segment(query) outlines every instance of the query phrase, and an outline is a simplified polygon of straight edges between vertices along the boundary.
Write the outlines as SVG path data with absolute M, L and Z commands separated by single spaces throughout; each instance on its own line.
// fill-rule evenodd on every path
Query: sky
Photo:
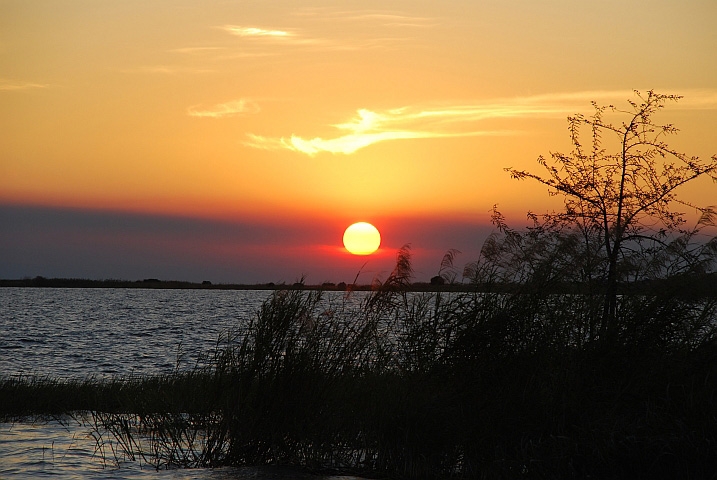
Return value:
M 710 0 L 665 1 L 485 0 L 278 1 L 178 0 L 0 0 L 0 278 L 50 277 L 135 280 L 149 278 L 227 283 L 342 282 L 370 283 L 391 273 L 398 249 L 410 243 L 418 282 L 438 274 L 442 255 L 457 248 L 456 269 L 477 258 L 483 241 L 493 230 L 489 219 L 494 204 L 514 226 L 523 224 L 528 211 L 539 213 L 560 208 L 560 201 L 536 183 L 513 181 L 504 169 L 510 167 L 540 172 L 537 156 L 570 149 L 566 116 L 591 112 L 591 102 L 625 106 L 634 89 L 684 96 L 661 112 L 658 120 L 674 123 L 682 131 L 669 142 L 682 151 L 705 158 L 717 153 L 717 28 L 717 2 Z M 371 256 L 352 256 L 341 245 L 344 228 L 357 221 L 372 222 L 382 233 L 381 249 Z M 706 181 L 687 187 L 683 197 L 699 204 L 717 204 L 717 188 Z

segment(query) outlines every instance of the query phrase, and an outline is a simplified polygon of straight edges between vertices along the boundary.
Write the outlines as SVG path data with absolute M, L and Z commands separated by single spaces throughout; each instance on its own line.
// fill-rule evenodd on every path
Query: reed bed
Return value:
M 717 299 L 648 291 L 620 296 L 620 329 L 610 343 L 594 340 L 594 323 L 600 304 L 600 295 L 553 293 L 530 284 L 508 291 L 493 292 L 483 284 L 480 292 L 409 293 L 410 264 L 399 259 L 396 270 L 355 308 L 344 302 L 326 303 L 320 291 L 276 290 L 245 328 L 225 337 L 208 356 L 203 367 L 156 377 L 64 381 L 45 378 L 13 378 L 0 380 L 0 410 L 5 419 L 29 415 L 86 412 L 101 452 L 111 458 L 138 459 L 159 468 L 285 464 L 316 472 L 348 472 L 386 478 L 708 478 L 717 470 L 717 346 L 713 338 L 717 317 Z

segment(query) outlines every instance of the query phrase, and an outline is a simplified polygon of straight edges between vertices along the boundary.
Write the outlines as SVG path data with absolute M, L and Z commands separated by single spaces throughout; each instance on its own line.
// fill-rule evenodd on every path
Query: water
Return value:
M 78 378 L 161 374 L 191 368 L 216 346 L 222 335 L 241 328 L 271 293 L 267 291 L 212 290 L 95 289 L 0 288 L 0 376 L 34 375 L 55 378 Z M 279 468 L 248 468 L 156 471 L 153 467 L 100 453 L 89 424 L 78 418 L 67 417 L 44 422 L 0 423 L 0 478 L 58 478 L 87 479 L 91 478 L 232 479 L 280 480 L 287 479 L 334 479 L 354 477 L 317 477 Z
M 124 289 L 81 289 L 1 288 L 0 293 L 0 329 L 3 333 L 0 343 L 0 375 L 36 375 L 57 378 L 78 378 L 169 373 L 178 366 L 191 369 L 202 355 L 215 347 L 220 336 L 245 324 L 271 292 L 265 291 Z
M 98 452 L 97 443 L 90 433 L 90 429 L 87 424 L 70 418 L 39 423 L 0 424 L 0 478 L 130 479 L 134 478 L 187 479 L 257 479 L 264 480 L 283 478 L 300 478 L 313 479 L 318 477 L 308 476 L 286 470 L 275 469 L 233 468 L 190 470 L 156 470 L 152 467 L 138 462 L 115 459 L 110 451 L 105 453 L 104 457 Z
M 317 476 L 281 467 L 251 467 L 233 468 L 156 470 L 151 466 L 135 461 L 124 461 L 120 457 L 118 465 L 110 451 L 104 458 L 97 452 L 97 443 L 90 433 L 87 425 L 74 419 L 65 418 L 49 422 L 30 423 L 0 424 L 0 478 L 35 479 L 50 478 L 73 479 L 150 479 L 187 480 L 191 479 L 210 480 L 361 480 L 356 477 L 340 476 Z

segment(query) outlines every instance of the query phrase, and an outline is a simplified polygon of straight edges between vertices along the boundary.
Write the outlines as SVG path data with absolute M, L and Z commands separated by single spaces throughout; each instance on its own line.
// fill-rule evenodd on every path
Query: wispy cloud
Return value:
M 317 8 L 302 8 L 295 12 L 295 16 L 317 22 L 335 24 L 339 23 L 348 24 L 355 24 L 349 28 L 344 31 L 354 33 L 354 37 L 340 34 L 329 39 L 320 40 L 316 38 L 313 43 L 318 44 L 319 48 L 338 51 L 343 50 L 347 51 L 373 49 L 397 48 L 409 42 L 414 49 L 417 45 L 417 39 L 406 34 L 407 29 L 424 29 L 434 27 L 440 24 L 439 19 L 405 14 L 401 12 L 381 10 L 341 10 L 330 7 L 321 7 Z
M 196 105 L 188 108 L 188 115 L 196 117 L 213 118 L 218 118 L 258 113 L 261 109 L 253 100 L 243 99 L 234 100 L 224 103 L 214 105 L 210 107 L 206 107 L 201 105 Z
M 455 133 L 425 132 L 414 131 L 393 131 L 389 132 L 367 132 L 359 134 L 350 134 L 331 139 L 324 139 L 320 138 L 306 139 L 293 135 L 288 138 L 273 138 L 247 133 L 249 140 L 243 143 L 247 146 L 260 149 L 273 150 L 286 149 L 312 156 L 325 152 L 336 154 L 351 154 L 361 149 L 380 142 L 391 140 L 427 138 L 440 138 L 491 135 L 505 135 L 510 133 L 506 131 L 490 131 Z
M 284 38 L 294 36 L 294 34 L 288 31 L 282 30 L 269 29 L 254 27 L 249 27 L 233 25 L 223 25 L 225 26 L 218 27 L 231 34 L 242 37 L 259 37 Z
M 49 88 L 50 85 L 46 84 L 33 83 L 29 82 L 20 82 L 0 79 L 0 91 L 14 91 L 36 89 L 40 89 Z
M 342 12 L 341 16 L 344 20 L 351 21 L 368 21 L 375 22 L 387 27 L 411 27 L 424 28 L 434 26 L 438 23 L 435 18 L 421 17 L 395 13 L 375 12 Z
M 516 130 L 479 128 L 481 123 L 490 120 L 524 118 L 561 118 L 574 113 L 591 111 L 590 101 L 595 99 L 598 103 L 619 102 L 634 96 L 632 91 L 590 91 L 547 94 L 428 108 L 404 107 L 379 112 L 361 108 L 350 120 L 332 126 L 344 134 L 331 138 L 304 138 L 294 134 L 287 137 L 270 137 L 249 133 L 245 145 L 255 148 L 274 150 L 289 150 L 312 156 L 325 152 L 336 154 L 351 154 L 361 149 L 380 142 L 407 139 L 510 135 L 520 134 Z M 717 109 L 717 91 L 690 91 L 685 97 L 692 99 L 685 103 L 680 102 L 683 108 L 705 108 Z
M 344 123 L 332 125 L 346 134 L 327 139 L 318 137 L 307 139 L 294 135 L 288 137 L 274 138 L 248 133 L 249 140 L 244 144 L 251 147 L 272 150 L 285 149 L 314 156 L 322 152 L 337 154 L 351 154 L 361 149 L 380 142 L 405 139 L 462 137 L 488 135 L 503 135 L 515 133 L 510 131 L 490 130 L 469 131 L 446 128 L 446 123 L 455 123 L 487 118 L 491 115 L 468 107 L 457 107 L 449 109 L 413 111 L 407 108 L 395 109 L 383 112 L 376 112 L 365 109 L 358 110 L 355 117 Z
M 591 110 L 590 101 L 595 101 L 599 104 L 613 103 L 617 106 L 624 103 L 627 99 L 634 98 L 635 90 L 599 90 L 553 93 L 516 98 L 513 102 L 551 104 L 571 109 L 570 112 L 575 112 L 583 110 Z M 691 109 L 696 108 L 717 109 L 717 90 L 711 89 L 666 89 L 658 88 L 653 91 L 662 94 L 683 96 L 678 102 L 670 105 L 669 109 Z M 645 96 L 648 89 L 639 89 Z
M 386 47 L 405 41 L 405 39 L 388 36 L 378 36 L 372 35 L 368 38 L 325 38 L 308 35 L 298 30 L 282 30 L 230 25 L 217 27 L 230 34 L 245 38 L 249 41 L 254 42 L 269 43 L 273 45 L 280 45 L 295 48 L 307 48 L 312 50 L 333 51 L 352 51 Z
M 332 43 L 323 39 L 311 37 L 299 34 L 295 31 L 231 25 L 225 25 L 216 28 L 222 29 L 227 33 L 254 41 L 270 42 L 274 44 L 278 44 L 294 46 L 304 46 L 327 45 Z
M 334 22 L 338 21 L 353 22 L 370 22 L 375 25 L 380 25 L 390 27 L 417 27 L 422 28 L 434 26 L 438 24 L 438 19 L 429 17 L 424 17 L 406 14 L 398 11 L 376 10 L 339 10 L 329 7 L 306 7 L 294 12 L 296 16 Z

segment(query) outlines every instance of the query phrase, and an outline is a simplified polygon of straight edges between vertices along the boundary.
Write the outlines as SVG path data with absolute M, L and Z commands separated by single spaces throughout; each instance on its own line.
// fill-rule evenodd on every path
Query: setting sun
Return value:
M 373 253 L 380 247 L 381 237 L 379 232 L 374 226 L 369 223 L 363 222 L 359 222 L 353 224 L 346 229 L 343 236 L 343 242 L 346 250 L 355 255 L 368 255 Z
M 667 107 L 658 118 L 681 129 L 670 147 L 707 160 L 714 154 L 717 119 L 716 1 L 658 2 L 516 2 L 374 0 L 266 2 L 188 1 L 157 0 L 149 2 L 0 1 L 0 238 L 0 277 L 167 279 L 234 284 L 289 284 L 305 274 L 311 283 L 353 281 L 359 263 L 372 259 L 361 282 L 394 269 L 394 251 L 410 243 L 417 283 L 431 280 L 447 250 L 461 250 L 458 269 L 479 259 L 483 243 L 497 228 L 491 221 L 494 205 L 512 228 L 527 225 L 525 212 L 563 211 L 562 199 L 537 182 L 516 182 L 505 169 L 539 171 L 538 157 L 572 150 L 566 118 L 593 113 L 591 102 L 627 109 L 634 89 L 685 96 Z M 365 220 L 378 227 L 371 249 L 340 238 L 347 226 Z M 686 204 L 700 205 L 715 195 L 711 181 L 684 185 Z M 636 39 L 660 39 L 659 49 L 642 42 L 632 49 Z M 607 108 L 604 122 L 618 121 L 619 113 Z M 690 207 L 684 216 L 691 226 L 699 217 Z

